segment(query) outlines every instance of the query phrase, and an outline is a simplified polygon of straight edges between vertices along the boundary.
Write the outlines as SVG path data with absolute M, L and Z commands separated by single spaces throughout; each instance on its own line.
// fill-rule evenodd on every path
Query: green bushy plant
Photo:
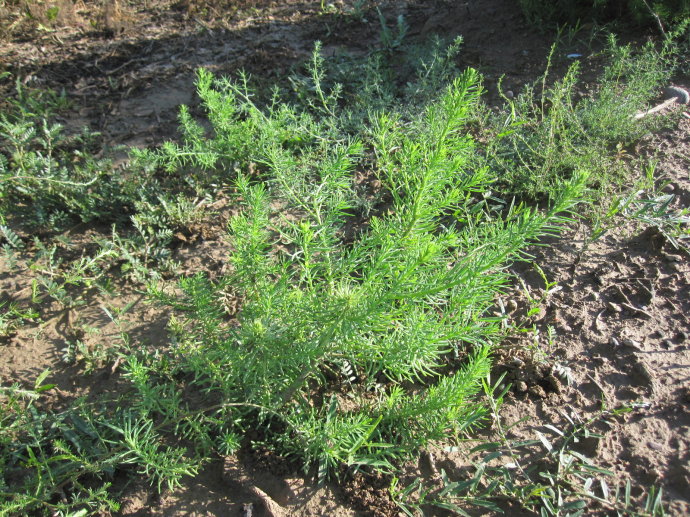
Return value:
M 85 129 L 81 134 L 67 134 L 64 127 L 54 121 L 56 113 L 67 105 L 64 95 L 27 88 L 17 79 L 15 97 L 9 101 L 9 108 L 0 114 L 0 220 L 4 220 L 7 213 L 22 215 L 24 223 L 58 228 L 69 222 L 101 219 L 114 220 L 128 202 L 121 191 L 122 178 L 113 173 L 109 160 L 94 158 L 98 135 Z
M 34 309 L 25 309 L 18 307 L 16 303 L 0 301 L 0 338 L 8 337 L 21 327 L 21 324 L 26 321 L 36 320 L 39 315 Z
M 553 232 L 582 186 L 583 175 L 572 180 L 544 214 L 521 205 L 506 207 L 502 215 L 490 210 L 482 195 L 494 179 L 486 168 L 470 167 L 474 145 L 464 126 L 477 101 L 479 76 L 467 69 L 413 122 L 393 112 L 376 114 L 363 140 L 326 138 L 337 133 L 330 125 L 319 139 L 311 138 L 291 147 L 284 137 L 286 121 L 304 120 L 304 127 L 319 128 L 317 119 L 292 107 L 244 108 L 265 127 L 259 141 L 263 182 L 240 173 L 234 184 L 245 210 L 230 222 L 233 273 L 213 282 L 199 274 L 180 281 L 181 297 L 154 287 L 153 296 L 182 312 L 171 323 L 177 339 L 166 364 L 173 365 L 170 379 L 183 374 L 191 386 L 217 401 L 216 409 L 238 434 L 259 424 L 266 434 L 266 443 L 281 453 L 298 456 L 324 476 L 341 464 L 384 468 L 432 440 L 448 439 L 472 428 L 482 419 L 483 407 L 473 398 L 489 369 L 489 348 L 500 327 L 487 313 L 494 295 L 506 283 L 505 264 L 520 257 L 521 248 L 541 235 Z M 353 171 L 367 161 L 375 162 L 375 172 L 389 198 L 387 209 L 369 218 L 357 214 Z M 245 141 L 239 134 L 247 119 L 223 119 L 224 127 L 194 151 L 200 156 L 206 146 L 215 160 L 218 142 Z M 202 99 L 225 98 L 238 92 L 238 86 L 226 81 L 208 81 L 208 72 L 200 72 L 198 85 Z M 175 164 L 174 148 L 167 145 L 160 154 Z M 354 224 L 354 233 L 347 236 L 346 228 Z M 208 157 L 197 156 L 199 165 Z
M 87 152 L 61 150 L 61 146 L 83 145 L 78 140 L 65 138 L 62 126 L 43 119 L 38 121 L 30 118 L 13 121 L 2 115 L 0 119 L 0 139 L 5 153 L 0 153 L 0 210 L 6 211 L 11 206 L 14 211 L 27 212 L 36 223 L 57 226 L 74 216 L 85 221 L 101 217 L 105 214 L 114 212 L 114 187 L 104 175 L 108 168 L 106 163 L 95 159 Z
M 509 112 L 490 120 L 490 137 L 482 150 L 468 134 L 476 130 L 480 77 L 473 69 L 455 75 L 453 61 L 459 41 L 445 52 L 437 42 L 431 59 L 406 57 L 404 71 L 424 63 L 406 84 L 399 80 L 393 48 L 374 54 L 363 64 L 325 62 L 316 51 L 304 75 L 293 75 L 292 91 L 273 89 L 264 104 L 245 76 L 234 82 L 199 70 L 196 86 L 210 124 L 197 122 L 187 108 L 181 108 L 181 142 L 168 142 L 159 149 L 133 152 L 134 162 L 127 182 L 105 175 L 90 186 L 100 197 L 111 185 L 133 217 L 99 245 L 97 254 L 62 265 L 45 246 L 44 282 L 36 289 L 71 308 L 82 302 L 73 290 L 90 288 L 115 261 L 139 281 L 152 280 L 150 296 L 173 309 L 170 347 L 127 349 L 118 364 L 131 387 L 118 402 L 98 408 L 80 401 L 63 414 L 45 411 L 35 405 L 36 397 L 16 387 L 0 391 L 0 459 L 9 465 L 0 496 L 0 507 L 8 511 L 91 512 L 116 508 L 105 486 L 116 471 L 144 474 L 159 488 L 173 487 L 212 457 L 228 455 L 253 440 L 284 455 L 297 457 L 322 479 L 344 466 L 389 470 L 431 441 L 451 441 L 480 424 L 488 415 L 480 391 L 491 367 L 491 346 L 502 334 L 501 321 L 489 314 L 496 296 L 509 280 L 507 265 L 524 257 L 522 249 L 562 225 L 589 175 L 603 185 L 603 171 L 620 159 L 613 151 L 647 129 L 631 119 L 664 75 L 662 56 L 649 48 L 639 53 L 612 45 L 613 62 L 595 96 L 576 102 L 577 66 L 542 94 L 533 89 L 509 103 Z M 212 196 L 218 187 L 234 196 L 239 213 L 230 220 L 229 273 L 210 278 L 201 273 L 182 278 L 174 288 L 160 279 L 174 268 L 170 246 L 174 232 L 204 216 L 200 199 Z M 83 218 L 91 209 L 80 200 L 89 190 L 64 190 L 54 199 L 46 183 L 34 179 L 31 189 L 49 208 Z M 667 220 L 668 199 L 653 198 L 638 215 L 675 225 L 680 219 Z M 544 200 L 545 211 L 502 200 L 515 194 Z M 24 247 L 20 237 L 1 224 L 7 255 Z M 1 307 L 8 332 L 31 313 Z M 450 482 L 446 502 L 464 499 L 467 491 Z M 468 494 L 485 502 L 497 495 L 491 492 Z M 76 340 L 67 351 L 77 358 L 80 344 Z M 544 506 L 558 498 L 556 491 L 545 496 Z
M 128 214 L 137 217 L 142 225 L 152 227 L 156 231 L 176 229 L 201 216 L 200 206 L 195 206 L 193 186 L 182 178 L 160 178 L 156 176 L 155 162 L 115 169 L 107 158 L 100 159 L 93 156 L 101 145 L 98 141 L 99 135 L 84 128 L 80 134 L 68 134 L 63 126 L 54 121 L 56 112 L 65 107 L 64 97 L 27 88 L 18 81 L 16 98 L 11 101 L 11 108 L 0 115 L 0 221 L 5 221 L 5 214 L 14 214 L 24 224 L 46 226 L 55 230 L 75 221 L 126 222 Z
M 149 175 L 160 169 L 168 174 L 166 181 L 183 180 L 182 185 L 175 183 L 175 189 L 192 189 L 197 196 L 205 196 L 210 186 L 232 182 L 238 172 L 251 168 L 260 171 L 271 147 L 279 144 L 297 153 L 322 141 L 360 137 L 373 113 L 393 109 L 416 115 L 420 108 L 437 97 L 439 93 L 459 72 L 453 61 L 460 51 L 462 38 L 449 42 L 436 38 L 426 45 L 407 48 L 395 60 L 383 50 L 373 53 L 365 59 L 344 55 L 326 60 L 321 56 L 321 44 L 316 41 L 313 55 L 303 68 L 293 72 L 289 78 L 289 87 L 257 88 L 246 74 L 241 73 L 237 81 L 214 77 L 202 68 L 197 73 L 197 92 L 211 128 L 196 121 L 187 107 L 182 106 L 179 113 L 180 142 L 169 141 L 157 149 L 131 150 L 134 167 Z M 298 111 L 289 107 L 286 100 L 302 108 Z
M 248 80 L 245 75 L 240 83 L 232 83 L 223 79 L 217 81 L 221 88 L 212 88 L 214 78 L 210 72 L 200 69 L 197 75 L 197 85 L 198 93 L 213 128 L 210 135 L 191 115 L 185 106 L 181 107 L 179 117 L 182 143 L 166 142 L 159 150 L 133 150 L 132 155 L 136 164 L 142 167 L 157 168 L 185 177 L 188 185 L 203 191 L 212 183 L 232 179 L 239 168 L 246 167 L 249 162 L 262 160 L 269 141 L 283 145 L 299 147 L 318 138 L 311 119 L 297 114 L 278 102 L 277 96 L 270 109 L 271 116 L 267 117 L 251 103 Z
M 58 412 L 45 409 L 42 399 L 56 386 L 44 382 L 51 372 L 47 369 L 36 380 L 33 387 L 27 389 L 16 385 L 0 388 L 0 502 L 0 515 L 19 515 L 31 512 L 48 515 L 88 515 L 117 510 L 120 506 L 109 493 L 112 477 L 117 470 L 134 469 L 144 474 L 156 485 L 176 486 L 184 475 L 193 474 L 198 468 L 198 463 L 185 458 L 184 449 L 169 446 L 164 443 L 160 425 L 156 426 L 146 413 L 139 413 L 126 409 L 113 410 L 104 404 L 93 405 L 79 399 L 66 410 Z
M 538 83 L 529 87 L 514 99 L 506 99 L 506 110 L 490 117 L 488 125 L 498 137 L 492 140 L 487 155 L 489 165 L 500 170 L 501 190 L 534 199 L 540 199 L 556 193 L 562 183 L 581 170 L 588 170 L 591 183 L 601 195 L 629 177 L 629 164 L 623 151 L 649 131 L 650 125 L 658 122 L 653 119 L 635 120 L 634 115 L 656 97 L 669 76 L 671 65 L 667 49 L 657 50 L 651 43 L 636 51 L 631 47 L 617 44 L 612 35 L 606 53 L 608 64 L 604 68 L 597 88 L 582 95 L 579 90 L 584 86 L 579 82 L 580 65 L 577 61 L 571 65 L 564 77 L 547 86 L 547 75 Z

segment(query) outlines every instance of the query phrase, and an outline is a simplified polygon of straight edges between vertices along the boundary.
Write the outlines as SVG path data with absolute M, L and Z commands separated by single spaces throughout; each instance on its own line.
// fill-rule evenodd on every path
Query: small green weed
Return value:
M 4 214 L 11 208 L 11 213 L 24 215 L 24 221 L 55 228 L 63 227 L 74 218 L 86 221 L 113 216 L 120 209 L 117 184 L 105 173 L 110 169 L 107 162 L 93 158 L 89 152 L 90 133 L 69 137 L 65 136 L 62 125 L 48 121 L 45 108 L 37 109 L 30 103 L 29 111 L 23 107 L 15 117 L 0 113 L 0 143 L 5 151 L 0 154 L 0 216 L 5 219 Z
M 656 165 L 652 162 L 645 168 L 645 176 L 638 181 L 629 192 L 614 197 L 606 213 L 600 215 L 593 220 L 593 227 L 589 242 L 596 240 L 619 225 L 622 220 L 632 219 L 658 229 L 675 248 L 689 250 L 687 239 L 690 237 L 690 209 L 683 207 L 676 208 L 672 206 L 676 196 L 662 191 L 668 184 L 663 182 L 656 187 L 655 182 Z
M 690 208 L 686 207 L 674 208 L 672 205 L 676 197 L 674 194 L 664 193 L 663 189 L 668 183 L 663 183 L 656 189 L 654 185 L 654 167 L 649 167 L 647 178 L 648 189 L 638 190 L 619 202 L 618 207 L 624 216 L 641 222 L 651 227 L 657 228 L 675 248 L 690 252 Z
M 6 337 L 11 335 L 27 321 L 32 321 L 38 319 L 39 315 L 34 309 L 28 308 L 20 308 L 18 304 L 7 302 L 0 302 L 0 337 Z
M 389 52 L 399 47 L 402 43 L 409 29 L 409 28 L 404 19 L 404 15 L 399 15 L 396 19 L 396 24 L 394 30 L 389 27 L 386 19 L 381 10 L 377 8 L 377 11 L 381 28 L 380 38 L 382 47 Z
M 11 515 L 33 512 L 56 515 L 91 515 L 106 511 L 115 511 L 120 507 L 108 492 L 111 484 L 103 478 L 112 477 L 117 469 L 133 468 L 144 475 L 158 486 L 175 487 L 183 476 L 195 473 L 200 465 L 185 458 L 183 449 L 165 445 L 161 433 L 162 424 L 156 425 L 144 414 L 121 409 L 113 410 L 103 403 L 93 405 L 79 399 L 66 411 L 56 413 L 42 408 L 41 401 L 55 386 L 44 382 L 51 372 L 47 369 L 37 378 L 33 387 L 28 390 L 17 385 L 0 388 L 0 515 Z
M 547 75 L 541 81 L 541 94 L 537 93 L 537 85 L 528 88 L 515 99 L 507 99 L 506 109 L 490 117 L 488 125 L 496 136 L 487 155 L 489 165 L 498 169 L 502 190 L 533 199 L 543 199 L 554 195 L 559 191 L 561 183 L 582 170 L 590 171 L 590 185 L 595 186 L 597 196 L 606 196 L 619 185 L 629 181 L 629 162 L 610 150 L 614 148 L 623 149 L 644 135 L 650 128 L 633 117 L 634 113 L 659 91 L 667 78 L 670 65 L 665 51 L 658 51 L 650 44 L 637 53 L 628 46 L 619 46 L 612 37 L 607 51 L 609 63 L 604 70 L 597 89 L 578 101 L 576 96 L 580 64 L 576 62 L 571 65 L 565 76 L 546 87 Z
M 30 267 L 35 274 L 32 284 L 32 303 L 40 303 L 47 297 L 59 303 L 64 309 L 69 310 L 84 304 L 90 290 L 98 290 L 99 282 L 117 254 L 111 246 L 107 245 L 91 255 L 81 257 L 64 264 L 58 253 L 60 247 L 56 244 L 49 246 L 44 245 L 40 240 L 36 239 L 34 243 L 37 251 L 36 258 Z

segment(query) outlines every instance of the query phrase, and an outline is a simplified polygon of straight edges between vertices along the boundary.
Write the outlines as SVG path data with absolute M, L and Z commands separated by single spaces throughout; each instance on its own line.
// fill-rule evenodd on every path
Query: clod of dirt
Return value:
M 390 517 L 399 515 L 398 507 L 393 501 L 386 497 L 381 496 L 387 492 L 390 485 L 390 479 L 386 476 L 380 473 L 372 473 L 356 472 L 346 479 L 343 487 L 342 487 L 344 495 L 355 509 L 366 512 L 365 514 L 377 517 Z
M 642 350 L 640 343 L 628 338 L 622 340 L 622 344 L 629 349 L 636 352 L 641 352 Z
M 646 365 L 639 360 L 632 365 L 631 376 L 633 380 L 636 384 L 641 386 L 646 387 L 652 390 L 654 389 L 654 382 L 653 377 Z
M 547 398 L 547 394 L 543 387 L 539 385 L 534 385 L 529 388 L 529 393 L 535 397 L 539 399 L 543 399 Z
M 686 403 L 690 403 L 690 388 L 688 388 L 685 391 L 684 395 L 683 393 L 683 399 Z
M 242 489 L 247 491 L 258 503 L 264 511 L 264 515 L 271 517 L 287 517 L 288 513 L 265 492 L 253 484 L 251 478 L 237 458 L 233 457 L 226 457 L 224 464 L 224 478 L 231 484 L 239 485 Z M 244 515 L 253 516 L 253 505 L 246 502 L 243 506 Z M 251 510 L 247 513 L 247 508 Z
M 580 438 L 578 443 L 575 444 L 574 448 L 579 452 L 583 454 L 588 457 L 592 458 L 598 455 L 601 444 L 601 438 L 596 436 L 587 436 L 589 437 Z
M 424 450 L 420 454 L 418 465 L 420 471 L 424 477 L 429 479 L 437 476 L 438 474 L 435 458 L 432 452 Z

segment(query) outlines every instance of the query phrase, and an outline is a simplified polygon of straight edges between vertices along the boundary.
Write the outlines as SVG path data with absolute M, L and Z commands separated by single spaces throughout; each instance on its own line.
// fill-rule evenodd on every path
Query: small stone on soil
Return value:
M 608 302 L 607 305 L 608 308 L 614 312 L 618 313 L 622 312 L 622 308 L 618 305 L 612 302 Z
M 642 351 L 641 344 L 633 340 L 627 338 L 622 340 L 622 344 L 637 351 Z
M 663 450 L 663 446 L 656 442 L 651 441 L 647 442 L 647 444 L 651 449 L 659 451 Z
M 526 363 L 522 360 L 518 358 L 512 358 L 510 362 L 511 365 L 517 368 L 520 368 L 524 366 L 525 364 Z
M 541 398 L 546 398 L 547 396 L 546 392 L 545 392 L 544 388 L 539 385 L 534 385 L 529 388 L 529 393 L 536 397 Z

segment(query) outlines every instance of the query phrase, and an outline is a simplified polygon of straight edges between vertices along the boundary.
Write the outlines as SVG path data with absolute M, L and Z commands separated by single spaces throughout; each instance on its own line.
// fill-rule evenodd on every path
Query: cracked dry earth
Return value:
M 558 286 L 545 296 L 543 279 L 530 264 L 516 264 L 514 269 L 534 298 L 545 297 L 540 313 L 524 320 L 528 301 L 520 284 L 501 300 L 511 319 L 539 331 L 516 335 L 503 342 L 496 355 L 495 374 L 505 373 L 512 386 L 501 414 L 506 424 L 526 420 L 510 430 L 514 438 L 534 439 L 537 431 L 552 436 L 546 425 L 564 429 L 572 421 L 589 421 L 602 407 L 632 406 L 632 413 L 592 425 L 603 437 L 581 443 L 582 452 L 616 474 L 612 484 L 630 479 L 635 487 L 662 486 L 670 516 L 690 514 L 690 336 L 690 259 L 658 230 L 620 218 L 605 235 L 590 243 L 591 229 L 582 223 L 532 251 L 548 280 Z M 106 144 L 149 145 L 175 135 L 177 104 L 194 103 L 193 70 L 201 65 L 223 74 L 245 68 L 270 79 L 281 78 L 298 59 L 308 56 L 315 39 L 323 40 L 325 52 L 363 52 L 377 40 L 379 29 L 373 5 L 378 3 L 390 19 L 402 13 L 410 26 L 409 38 L 424 38 L 434 33 L 465 38 L 459 66 L 477 66 L 484 75 L 488 102 L 497 102 L 496 82 L 505 73 L 504 85 L 515 90 L 540 75 L 552 39 L 527 28 L 514 1 L 500 0 L 449 2 L 369 2 L 368 23 L 356 23 L 320 13 L 320 2 L 237 2 L 243 6 L 260 9 L 213 20 L 201 17 L 183 2 L 151 1 L 147 8 L 133 7 L 128 25 L 109 35 L 73 27 L 8 42 L 0 50 L 0 70 L 11 70 L 32 85 L 65 88 L 73 105 L 62 121 L 75 128 L 85 124 L 103 133 Z M 184 480 L 183 488 L 157 496 L 146 481 L 113 480 L 123 490 L 121 515 L 238 515 L 309 516 L 400 515 L 388 494 L 389 478 L 358 476 L 342 485 L 318 486 L 295 467 L 263 451 L 244 451 L 236 457 L 210 463 L 196 478 Z M 24 329 L 0 346 L 0 376 L 3 382 L 31 382 L 45 367 L 53 368 L 59 398 L 117 392 L 122 382 L 116 363 L 88 375 L 60 362 L 61 352 L 76 320 L 100 330 L 99 334 L 81 336 L 88 345 L 114 337 L 121 331 L 106 319 L 99 305 L 108 302 L 121 306 L 133 302 L 125 327 L 133 339 L 155 346 L 164 346 L 166 314 L 139 302 L 140 295 L 123 285 L 119 300 L 94 299 L 77 314 L 65 314 L 56 306 L 41 307 L 42 325 Z M 637 152 L 658 156 L 658 169 L 677 208 L 690 206 L 690 121 L 681 117 L 674 127 L 642 142 Z M 186 273 L 205 269 L 222 273 L 227 246 L 223 236 L 227 210 L 220 206 L 221 218 L 195 235 L 178 239 L 175 255 Z M 441 465 L 453 481 L 467 479 L 470 456 L 462 452 L 439 450 L 430 465 L 410 465 L 410 477 L 436 478 Z M 13 276 L 1 271 L 1 290 L 20 301 L 30 295 L 30 278 Z M 74 253 L 94 235 L 109 233 L 107 228 L 87 228 L 73 231 Z M 569 372 L 569 384 L 553 373 L 555 366 Z M 426 515 L 449 515 L 440 510 L 425 509 Z M 517 509 L 506 508 L 508 515 L 521 515 Z

